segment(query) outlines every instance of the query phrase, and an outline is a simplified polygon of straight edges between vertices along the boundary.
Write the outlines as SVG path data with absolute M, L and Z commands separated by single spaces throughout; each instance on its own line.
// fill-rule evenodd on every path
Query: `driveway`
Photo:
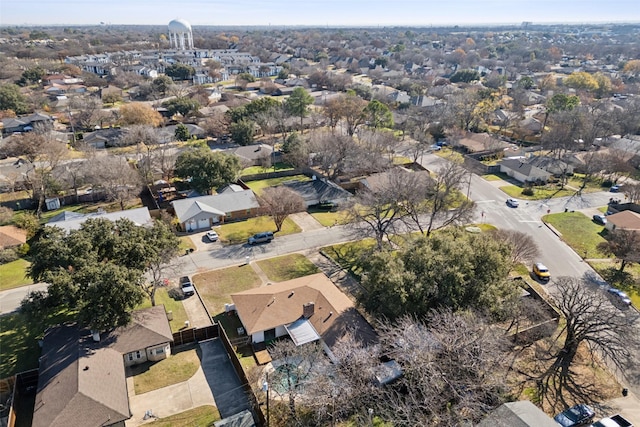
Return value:
M 187 381 L 135 396 L 132 377 L 127 377 L 127 383 L 129 394 L 129 401 L 132 418 L 126 421 L 126 427 L 136 427 L 150 420 L 144 420 L 145 413 L 150 410 L 154 417 L 163 418 L 194 408 L 205 405 L 217 406 L 223 419 L 250 408 L 249 402 L 245 395 L 239 379 L 220 340 L 216 338 L 198 343 L 201 350 L 201 366 L 194 375 Z

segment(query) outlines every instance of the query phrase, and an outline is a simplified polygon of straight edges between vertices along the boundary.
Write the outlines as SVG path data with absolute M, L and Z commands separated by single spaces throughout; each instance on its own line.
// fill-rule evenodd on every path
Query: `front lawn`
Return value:
M 188 317 L 183 305 L 182 302 L 171 297 L 168 292 L 170 288 L 165 287 L 157 288 L 155 296 L 156 305 L 164 305 L 166 313 L 172 312 L 173 320 L 169 321 L 172 332 L 178 332 L 183 328 Z M 151 307 L 151 303 L 150 299 L 146 299 L 138 308 L 147 308 Z
M 511 197 L 526 200 L 539 200 L 569 196 L 573 195 L 577 191 L 566 188 L 562 189 L 558 188 L 560 187 L 548 186 L 532 187 L 534 193 L 533 196 L 522 195 L 523 187 L 514 185 L 500 186 L 499 188 L 504 192 Z
M 542 218 L 544 222 L 548 223 L 561 233 L 563 240 L 579 255 L 586 258 L 607 258 L 609 257 L 597 249 L 598 244 L 605 241 L 602 235 L 604 227 L 595 223 L 589 218 L 580 212 L 566 212 L 546 215 Z
M 500 174 L 486 174 L 481 177 L 487 181 L 496 181 L 507 180 L 508 178 L 509 177 L 505 174 L 504 173 L 502 177 Z
M 259 232 L 272 231 L 275 233 L 276 228 L 272 219 L 266 215 L 261 217 L 251 218 L 243 221 L 227 223 L 216 227 L 221 242 L 227 244 L 234 244 L 245 243 L 249 237 Z M 289 234 L 299 233 L 301 230 L 295 222 L 288 217 L 284 222 L 281 230 L 276 233 L 276 237 Z
M 191 238 L 187 236 L 182 236 L 180 237 L 179 238 L 180 242 L 179 247 L 179 254 L 182 254 L 193 249 L 194 251 L 197 249 Z
M 342 225 L 346 223 L 348 218 L 348 211 L 338 211 L 334 212 L 328 211 L 321 211 L 309 209 L 309 214 L 313 217 L 322 225 L 326 227 L 337 225 Z
M 269 280 L 276 282 L 281 282 L 313 274 L 318 273 L 319 269 L 304 256 L 300 254 L 293 254 L 263 260 L 257 262 L 258 265 L 264 272 L 268 276 Z
M 156 362 L 146 362 L 129 368 L 133 375 L 135 394 L 137 395 L 186 381 L 194 375 L 200 366 L 200 359 L 198 355 L 197 344 L 193 344 L 190 348 L 171 355 L 166 359 Z
M 590 261 L 589 264 L 611 285 L 624 291 L 628 294 L 634 306 L 640 309 L 640 264 L 635 264 L 627 265 L 622 274 L 618 272 L 620 264 L 617 262 L 595 261 Z
M 272 178 L 247 182 L 246 185 L 258 195 L 262 192 L 262 190 L 268 187 L 272 187 L 277 186 L 285 182 L 294 181 L 310 181 L 311 178 L 301 174 L 300 175 L 288 176 L 284 177 Z
M 34 283 L 27 275 L 27 270 L 30 265 L 30 262 L 23 259 L 17 259 L 17 260 L 4 264 L 0 265 L 0 291 L 6 290 L 26 285 Z
M 197 284 L 199 293 L 205 302 L 210 313 L 215 314 L 223 312 L 225 303 L 232 303 L 230 295 L 239 292 L 257 287 L 261 284 L 261 280 L 250 265 L 241 265 L 243 266 L 232 267 L 210 271 L 193 276 L 193 281 Z
M 369 254 L 376 245 L 375 239 L 371 238 L 367 238 L 359 241 L 351 242 L 328 246 L 321 249 L 321 252 L 330 258 L 344 269 L 348 271 L 358 278 L 361 272 L 358 266 L 359 261 Z
M 213 426 L 215 421 L 219 421 L 221 419 L 218 409 L 213 406 L 208 405 L 195 408 L 167 417 L 161 418 L 145 425 L 151 427 L 208 427 Z

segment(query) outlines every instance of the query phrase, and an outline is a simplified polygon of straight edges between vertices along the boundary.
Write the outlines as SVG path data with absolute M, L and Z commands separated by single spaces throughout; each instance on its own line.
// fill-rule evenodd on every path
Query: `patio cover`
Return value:
M 320 336 L 311 323 L 306 318 L 302 317 L 291 324 L 284 326 L 293 341 L 298 346 L 311 342 L 319 340 Z

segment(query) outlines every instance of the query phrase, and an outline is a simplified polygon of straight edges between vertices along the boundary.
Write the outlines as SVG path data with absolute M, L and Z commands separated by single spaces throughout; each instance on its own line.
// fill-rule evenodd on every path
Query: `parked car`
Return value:
M 436 151 L 440 151 L 442 148 L 442 146 L 436 144 L 432 144 L 429 148 L 431 149 L 429 150 Z
M 607 219 L 606 219 L 605 215 L 600 214 L 596 214 L 592 216 L 593 220 L 593 221 L 597 223 L 597 224 L 604 225 L 607 223 Z
M 517 208 L 519 205 L 519 201 L 516 199 L 512 198 L 508 198 L 506 201 L 507 206 L 514 208 Z
M 219 238 L 218 233 L 212 230 L 210 232 L 209 230 L 206 234 L 207 239 L 211 242 L 216 242 Z
M 604 418 L 595 423 L 590 426 L 594 427 L 633 427 L 632 423 L 620 415 L 614 415 L 608 418 Z
M 260 243 L 267 243 L 273 240 L 274 236 L 272 232 L 261 232 L 249 237 L 248 242 L 250 245 L 254 245 Z
M 194 295 L 195 293 L 195 289 L 191 280 L 188 276 L 182 276 L 179 280 L 180 288 L 182 293 L 184 297 L 188 297 Z
M 578 404 L 561 412 L 554 417 L 554 420 L 563 427 L 571 427 L 584 425 L 591 422 L 595 415 L 594 409 L 585 404 Z
M 615 193 L 619 192 L 620 190 L 620 186 L 618 185 L 615 185 L 611 186 L 609 191 Z
M 631 300 L 628 295 L 624 292 L 616 288 L 610 287 L 612 288 L 607 289 L 607 291 L 610 296 L 615 304 L 621 305 L 624 306 L 630 306 L 631 304 Z
M 532 269 L 534 274 L 539 280 L 544 281 L 548 281 L 550 278 L 550 274 L 549 270 L 544 264 L 540 262 L 535 262 Z

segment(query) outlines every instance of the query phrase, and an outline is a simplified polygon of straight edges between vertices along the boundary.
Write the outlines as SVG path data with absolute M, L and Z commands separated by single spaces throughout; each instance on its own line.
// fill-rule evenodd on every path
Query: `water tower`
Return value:
M 168 26 L 169 31 L 170 47 L 181 50 L 194 49 L 191 25 L 186 21 L 182 19 L 175 19 L 170 22 Z

